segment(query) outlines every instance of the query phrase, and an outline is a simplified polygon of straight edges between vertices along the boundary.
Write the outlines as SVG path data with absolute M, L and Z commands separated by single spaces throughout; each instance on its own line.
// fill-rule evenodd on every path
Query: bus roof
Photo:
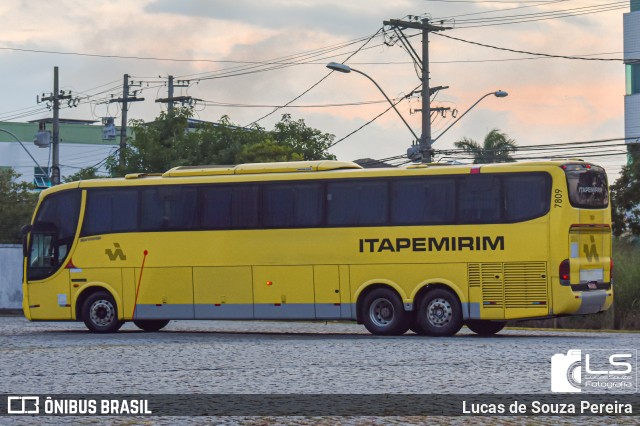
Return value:
M 224 182 L 290 180 L 336 177 L 370 177 L 379 176 L 440 175 L 478 173 L 498 173 L 512 171 L 537 171 L 559 168 L 564 165 L 575 164 L 588 165 L 584 161 L 574 159 L 554 160 L 483 164 L 448 165 L 435 163 L 427 164 L 413 164 L 403 167 L 378 168 L 364 169 L 356 163 L 329 160 L 265 163 L 251 163 L 235 165 L 187 166 L 175 167 L 164 173 L 141 173 L 129 174 L 124 178 L 111 178 L 93 179 L 67 183 L 50 188 L 40 194 L 45 195 L 65 189 L 116 186 L 141 186 L 171 183 L 189 184 L 211 182 Z

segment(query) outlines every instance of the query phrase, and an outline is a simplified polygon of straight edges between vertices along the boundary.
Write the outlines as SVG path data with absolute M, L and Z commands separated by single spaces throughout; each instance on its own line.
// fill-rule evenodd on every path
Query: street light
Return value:
M 8 134 L 14 138 L 21 146 L 27 153 L 29 156 L 34 162 L 44 176 L 48 176 L 48 175 L 38 163 L 19 138 L 13 133 L 7 130 L 3 129 L 0 128 L 0 132 L 3 132 Z
M 384 96 L 389 103 L 415 138 L 417 141 L 419 138 L 408 123 L 406 121 L 402 115 L 397 109 L 394 104 L 379 85 L 368 75 L 363 72 L 356 69 L 352 68 L 347 65 L 339 63 L 334 62 L 330 62 L 325 66 L 329 69 L 343 73 L 347 73 L 354 72 L 362 75 L 369 79 L 379 90 Z
M 499 98 L 503 98 L 508 96 L 507 92 L 500 90 L 488 93 L 483 96 L 477 101 L 460 116 L 452 123 L 442 132 L 436 138 L 432 140 L 432 144 L 436 141 L 463 117 L 472 109 L 479 103 L 488 96 L 493 95 Z

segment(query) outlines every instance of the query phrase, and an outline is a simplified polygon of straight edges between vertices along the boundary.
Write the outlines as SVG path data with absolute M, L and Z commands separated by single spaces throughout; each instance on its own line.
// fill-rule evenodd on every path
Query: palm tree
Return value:
M 472 139 L 466 137 L 461 140 L 454 143 L 455 147 L 461 149 L 465 152 L 473 156 L 475 164 L 497 163 L 504 162 L 511 162 L 515 161 L 510 154 L 517 151 L 517 145 L 515 141 L 497 129 L 493 129 L 487 135 L 482 146 Z

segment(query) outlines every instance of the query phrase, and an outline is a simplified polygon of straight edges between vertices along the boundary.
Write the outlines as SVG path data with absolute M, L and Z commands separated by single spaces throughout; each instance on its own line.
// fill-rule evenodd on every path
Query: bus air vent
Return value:
M 358 164 L 351 162 L 347 162 L 327 160 L 319 161 L 276 162 L 272 163 L 250 163 L 233 166 L 182 166 L 171 169 L 163 174 L 164 177 L 210 176 L 215 175 L 248 174 L 280 173 L 303 172 L 311 172 L 337 170 L 352 169 L 363 169 Z

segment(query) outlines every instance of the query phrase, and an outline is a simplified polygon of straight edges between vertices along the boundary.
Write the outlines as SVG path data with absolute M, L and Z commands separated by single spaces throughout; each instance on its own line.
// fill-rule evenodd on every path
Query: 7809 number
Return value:
M 563 198 L 563 194 L 561 189 L 555 189 L 554 192 L 554 208 L 562 208 Z

